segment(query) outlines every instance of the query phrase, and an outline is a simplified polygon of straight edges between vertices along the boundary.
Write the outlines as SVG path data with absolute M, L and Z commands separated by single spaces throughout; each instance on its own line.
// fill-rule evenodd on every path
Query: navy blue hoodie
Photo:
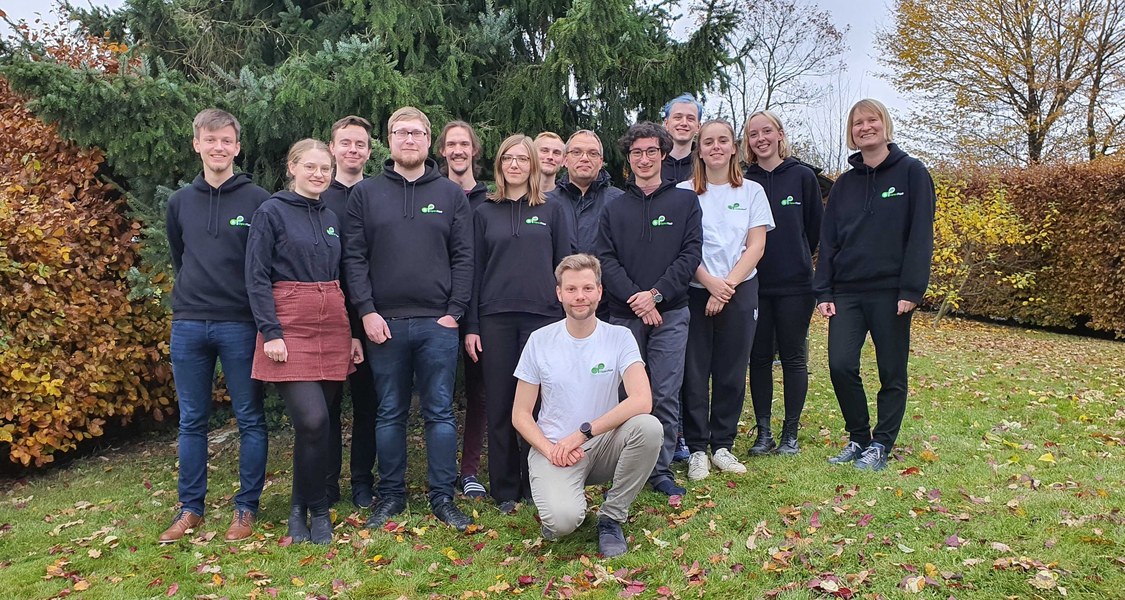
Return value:
M 347 247 L 347 242 L 344 237 L 347 227 L 347 199 L 355 186 L 347 186 L 333 178 L 328 189 L 320 195 L 320 199 L 325 205 L 327 209 L 332 211 L 336 216 L 339 223 L 338 231 L 342 247 Z M 363 339 L 362 323 L 350 302 L 346 304 L 353 337 Z M 341 277 L 341 285 L 346 297 L 350 298 L 350 294 L 347 288 L 345 278 Z M 341 264 L 341 274 L 344 268 Z
M 344 269 L 351 301 L 360 317 L 376 311 L 385 318 L 464 316 L 470 303 L 473 275 L 473 222 L 468 200 L 460 186 L 441 175 L 432 159 L 426 159 L 424 174 L 411 183 L 395 172 L 393 160 L 387 160 L 382 175 L 357 183 L 348 201 Z
M 341 241 L 337 216 L 320 200 L 311 200 L 292 191 L 284 190 L 276 193 L 260 207 L 254 215 L 254 224 L 248 242 L 245 268 L 248 291 L 258 329 L 267 341 L 282 338 L 282 329 L 277 317 L 272 289 L 274 283 L 285 281 L 308 282 L 324 282 L 337 281 L 340 276 Z
M 686 156 L 678 159 L 673 157 L 669 154 L 663 160 L 662 165 L 661 176 L 663 180 L 678 183 L 692 179 L 694 168 L 693 158 L 695 153 L 694 150 Z
M 481 182 L 477 182 L 475 186 L 470 190 L 464 191 L 469 202 L 470 210 L 474 211 L 487 200 L 488 190 L 487 186 Z
M 785 295 L 810 294 L 812 290 L 813 270 L 812 256 L 815 252 L 819 241 L 823 209 L 818 179 L 813 170 L 789 156 L 770 172 L 754 162 L 747 169 L 747 178 L 761 185 L 766 192 L 777 228 L 768 232 L 764 254 L 757 265 L 760 295 Z
M 604 286 L 611 316 L 622 318 L 637 318 L 627 301 L 633 294 L 656 288 L 664 299 L 657 307 L 661 312 L 687 306 L 689 283 L 702 259 L 702 213 L 697 195 L 691 189 L 676 188 L 676 182 L 664 181 L 651 195 L 647 195 L 630 180 L 622 195 L 608 202 L 601 215 L 596 253 L 602 264 Z
M 599 218 L 602 210 L 609 201 L 621 195 L 622 190 L 612 185 L 612 181 L 608 172 L 602 169 L 584 194 L 576 185 L 570 182 L 569 174 L 564 174 L 557 183 L 556 188 L 547 194 L 548 198 L 555 198 L 559 200 L 572 218 L 572 234 L 575 238 L 575 247 L 578 252 L 594 254 L 598 231 Z
M 215 188 L 211 187 L 200 173 L 190 185 L 174 192 L 168 200 L 166 212 L 166 231 L 176 276 L 172 296 L 173 320 L 206 320 L 250 322 L 254 320 L 247 294 L 244 273 L 246 244 L 254 211 L 270 196 L 267 191 L 252 183 L 249 173 L 237 173 Z
M 517 201 L 487 201 L 474 211 L 475 233 L 474 248 L 475 260 L 473 297 L 469 312 L 467 333 L 479 334 L 479 317 L 509 312 L 518 312 L 562 318 L 563 314 L 555 290 L 554 269 L 562 259 L 573 253 L 569 216 L 558 199 L 548 199 L 546 203 L 530 207 L 526 196 Z
M 849 156 L 849 162 L 853 168 L 838 178 L 830 193 L 823 220 L 819 256 L 814 281 L 814 291 L 818 302 L 832 302 L 835 294 L 891 289 L 898 290 L 899 299 L 920 303 L 928 284 L 933 248 L 933 222 L 936 203 L 934 184 L 928 172 L 921 162 L 909 156 L 894 144 L 888 144 L 890 154 L 875 169 L 864 165 L 860 152 Z

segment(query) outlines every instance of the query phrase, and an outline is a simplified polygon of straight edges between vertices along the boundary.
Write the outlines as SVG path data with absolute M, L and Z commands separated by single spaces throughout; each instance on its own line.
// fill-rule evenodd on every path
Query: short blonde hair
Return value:
M 602 284 L 602 272 L 600 262 L 595 256 L 583 253 L 568 255 L 562 259 L 555 269 L 555 276 L 557 285 L 561 286 L 561 278 L 564 273 L 568 271 L 576 271 L 589 270 L 593 271 L 596 281 L 599 286 Z
M 306 138 L 296 142 L 291 146 L 287 155 L 287 165 L 296 165 L 307 152 L 314 150 L 321 150 L 328 154 L 330 162 L 334 165 L 334 158 L 329 150 L 327 145 L 322 141 L 310 138 Z M 292 174 L 287 175 L 286 189 L 293 190 L 294 180 Z
M 562 138 L 557 134 L 553 132 L 549 131 L 545 131 L 538 134 L 534 139 L 535 143 L 543 139 L 551 139 L 559 141 L 561 143 L 563 142 Z
M 745 160 L 752 165 L 759 160 L 752 150 L 748 135 L 750 127 L 750 122 L 754 117 L 761 116 L 767 119 L 783 136 L 778 145 L 778 157 L 782 159 L 786 158 L 792 155 L 787 136 L 779 116 L 771 110 L 761 110 L 753 113 L 747 118 L 744 126 L 743 137 L 743 148 Z
M 388 132 L 392 130 L 395 123 L 407 120 L 418 120 L 423 124 L 426 130 L 427 134 L 431 134 L 431 124 L 427 116 L 420 110 L 411 106 L 405 106 L 396 110 L 390 117 L 387 124 Z
M 231 125 L 235 131 L 236 137 L 236 141 L 240 139 L 241 125 L 233 115 L 226 111 L 215 108 L 209 108 L 201 111 L 194 117 L 192 125 L 194 137 L 198 139 L 202 130 L 213 131 L 217 131 Z
M 880 101 L 873 99 L 863 99 L 854 104 L 849 111 L 846 126 L 846 140 L 848 148 L 852 150 L 858 150 L 858 146 L 854 139 L 852 131 L 852 123 L 856 113 L 862 111 L 873 113 L 877 115 L 882 121 L 884 125 L 884 132 L 887 143 L 893 142 L 893 123 L 890 115 L 885 105 Z
M 495 181 L 496 191 L 489 195 L 489 199 L 496 202 L 503 202 L 506 198 L 506 182 L 501 159 L 508 150 L 516 146 L 520 146 L 526 149 L 529 158 L 528 205 L 533 206 L 544 204 L 546 200 L 540 188 L 541 178 L 539 165 L 537 157 L 537 150 L 533 141 L 530 137 L 522 134 L 514 134 L 505 139 L 501 144 L 497 152 L 494 164 Z

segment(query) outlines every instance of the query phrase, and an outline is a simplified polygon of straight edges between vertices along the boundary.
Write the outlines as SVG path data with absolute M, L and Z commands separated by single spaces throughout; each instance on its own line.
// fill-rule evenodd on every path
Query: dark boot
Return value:
M 778 454 L 789 455 L 795 455 L 799 453 L 798 438 L 798 434 L 799 422 L 795 419 L 786 418 L 784 422 L 779 446 L 777 450 Z
M 291 505 L 291 511 L 288 521 L 288 534 L 294 543 L 308 542 L 311 536 L 307 521 L 307 506 L 302 503 L 295 503 Z
M 329 507 L 326 503 L 321 507 L 315 508 L 309 507 L 310 521 L 311 541 L 316 544 L 326 545 L 331 543 L 332 539 L 332 527 Z
M 757 431 L 757 436 L 754 444 L 748 451 L 749 455 L 754 456 L 759 456 L 768 454 L 776 448 L 776 444 L 773 438 L 769 418 L 758 418 L 756 427 Z

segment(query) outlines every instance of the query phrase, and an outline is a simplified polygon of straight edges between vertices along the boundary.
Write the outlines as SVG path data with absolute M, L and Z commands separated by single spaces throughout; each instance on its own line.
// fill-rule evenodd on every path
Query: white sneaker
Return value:
M 726 448 L 717 450 L 714 454 L 711 459 L 712 464 L 722 472 L 742 474 L 747 472 L 746 467 L 733 455 Z
M 696 481 L 702 480 L 709 476 L 709 466 L 706 452 L 700 451 L 691 454 L 688 460 L 688 467 L 687 476 L 689 480 Z

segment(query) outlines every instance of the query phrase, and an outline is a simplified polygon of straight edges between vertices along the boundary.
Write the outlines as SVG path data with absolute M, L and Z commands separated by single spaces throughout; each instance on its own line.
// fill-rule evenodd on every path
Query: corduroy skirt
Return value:
M 265 355 L 263 348 L 265 339 L 258 333 L 252 369 L 252 378 L 268 382 L 301 381 L 344 381 L 356 368 L 351 358 L 351 333 L 344 303 L 344 297 L 338 281 L 320 282 L 304 282 L 283 281 L 274 283 L 273 288 L 277 317 L 282 329 L 288 359 L 284 362 L 274 361 Z

